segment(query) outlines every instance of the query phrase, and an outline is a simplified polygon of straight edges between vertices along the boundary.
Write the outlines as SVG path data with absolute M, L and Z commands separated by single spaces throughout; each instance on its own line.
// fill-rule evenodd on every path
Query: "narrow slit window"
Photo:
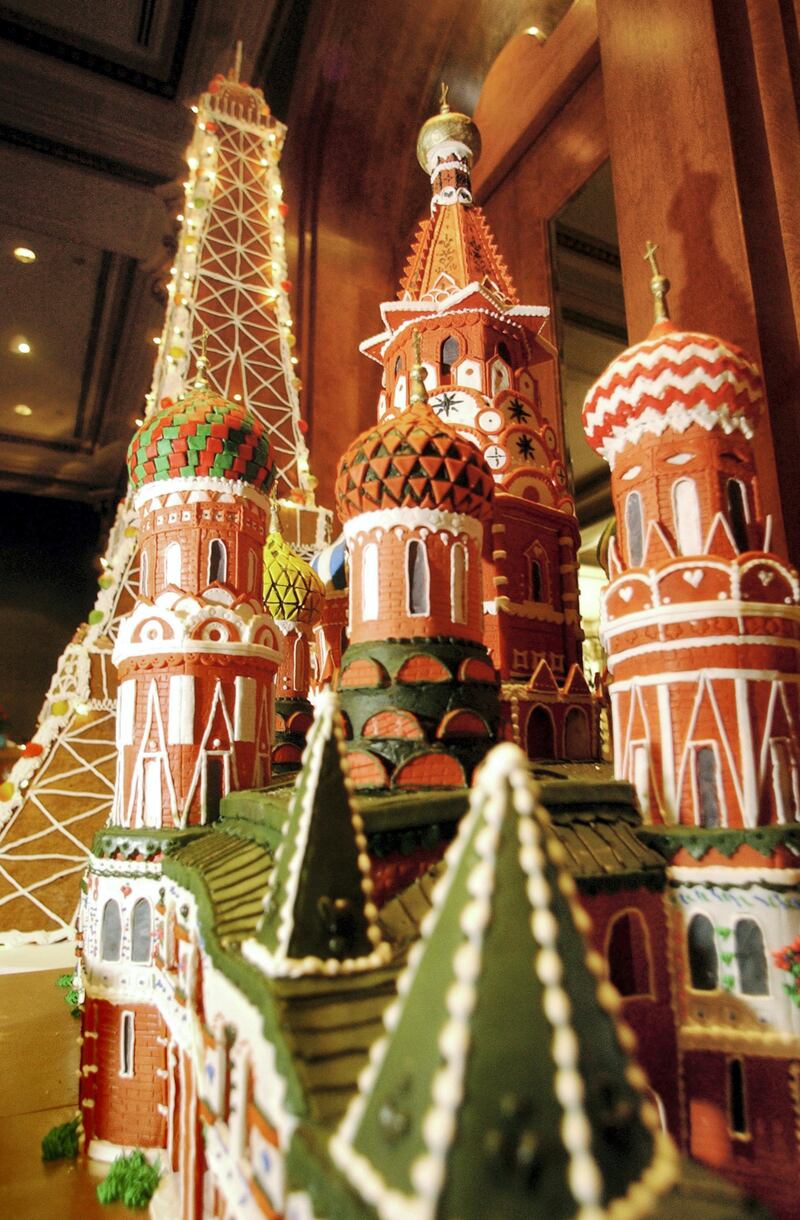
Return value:
M 172 542 L 167 547 L 165 553 L 165 585 L 181 588 L 182 568 L 181 548 L 179 542 Z
M 147 552 L 143 551 L 141 554 L 140 563 L 139 586 L 141 596 L 145 597 L 149 597 L 149 558 Z
M 641 496 L 638 491 L 632 491 L 627 495 L 625 511 L 626 539 L 629 565 L 633 567 L 641 567 L 644 545 L 644 535 L 643 512 Z
M 727 481 L 726 491 L 731 531 L 739 551 L 743 552 L 749 549 L 748 526 L 749 516 L 748 512 L 746 490 L 744 484 L 738 479 L 732 478 Z
M 206 754 L 204 761 L 204 820 L 207 825 L 219 820 L 221 800 L 226 793 L 224 757 L 219 754 Z
M 696 794 L 699 819 L 699 824 L 704 828 L 715 828 L 720 826 L 720 811 L 716 753 L 711 745 L 697 747 L 695 751 L 694 760 Z
M 460 353 L 458 341 L 452 336 L 450 336 L 442 343 L 440 356 L 441 376 L 441 384 L 449 384 L 451 380 L 453 366 L 457 363 Z
M 362 558 L 361 588 L 362 612 L 363 621 L 374 620 L 379 617 L 379 567 L 378 550 L 375 543 L 368 543 L 364 548 Z
M 772 738 L 769 743 L 773 790 L 778 820 L 783 823 L 795 819 L 797 811 L 794 786 L 796 780 L 789 740 L 784 738 Z
M 743 1136 L 748 1135 L 748 1126 L 743 1063 L 741 1059 L 735 1058 L 728 1061 L 728 1094 L 730 1130 L 732 1134 Z
M 218 539 L 213 539 L 210 544 L 208 558 L 208 584 L 216 582 L 224 583 L 227 578 L 227 553 L 224 543 Z
M 150 903 L 143 898 L 137 901 L 134 906 L 132 916 L 131 947 L 131 960 L 135 963 L 149 963 L 151 955 L 151 912 Z
M 758 923 L 752 919 L 742 919 L 736 922 L 734 931 L 735 951 L 741 993 L 747 995 L 769 995 L 767 962 L 763 934 Z
M 451 553 L 451 618 L 454 623 L 466 623 L 466 555 L 464 545 L 457 542 L 453 547 Z
M 693 479 L 684 478 L 677 481 L 672 487 L 673 511 L 676 537 L 681 555 L 695 555 L 701 553 L 703 545 L 701 527 L 700 508 L 696 484 Z
M 608 943 L 609 978 L 622 996 L 643 996 L 652 994 L 651 974 L 652 970 L 647 935 L 641 913 L 632 910 L 621 913 L 613 923 Z
M 107 961 L 119 961 L 121 944 L 121 921 L 119 905 L 115 900 L 111 899 L 104 906 L 101 925 L 101 959 Z
M 429 572 L 427 552 L 424 543 L 413 538 L 408 544 L 406 561 L 407 565 L 407 601 L 409 614 L 413 616 L 420 616 L 429 614 Z
M 129 1078 L 134 1075 L 135 1024 L 134 1012 L 124 1010 L 121 1016 L 120 1033 L 120 1076 Z
M 539 603 L 544 601 L 544 584 L 541 564 L 539 560 L 535 559 L 531 559 L 529 568 L 530 576 L 530 586 L 531 600 L 535 602 Z

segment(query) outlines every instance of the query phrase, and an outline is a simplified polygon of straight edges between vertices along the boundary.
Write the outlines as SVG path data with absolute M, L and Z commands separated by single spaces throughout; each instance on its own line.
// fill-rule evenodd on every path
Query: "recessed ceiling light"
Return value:
M 31 345 L 28 340 L 21 336 L 15 336 L 11 343 L 11 350 L 18 354 L 27 355 L 31 353 Z
M 21 416 L 28 416 L 32 415 L 32 408 L 26 404 L 21 403 L 14 405 L 13 409 L 15 413 Z
M 22 263 L 27 264 L 35 262 L 37 257 L 35 251 L 26 246 L 19 246 L 13 249 L 13 254 L 16 260 Z

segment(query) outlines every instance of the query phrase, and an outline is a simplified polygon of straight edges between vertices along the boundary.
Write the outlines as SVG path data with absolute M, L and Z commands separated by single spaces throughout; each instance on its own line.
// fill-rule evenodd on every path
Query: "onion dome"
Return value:
M 399 507 L 431 509 L 474 516 L 484 521 L 490 518 L 494 487 L 492 473 L 479 450 L 431 411 L 424 388 L 425 371 L 418 358 L 411 374 L 412 389 L 409 409 L 398 417 L 386 419 L 357 437 L 340 461 L 336 484 L 337 508 L 343 521 L 366 512 Z
M 442 84 L 440 111 L 425 122 L 419 132 L 416 150 L 419 164 L 426 173 L 431 173 L 433 169 L 431 158 L 437 148 L 444 144 L 455 143 L 463 145 L 470 151 L 472 164 L 477 163 L 481 152 L 481 140 L 479 130 L 471 118 L 463 113 L 451 111 L 447 101 L 447 86 Z
M 739 430 L 745 437 L 751 437 L 762 407 L 763 387 L 759 370 L 741 349 L 719 338 L 702 333 L 678 330 L 669 319 L 665 298 L 669 283 L 655 265 L 655 247 L 648 244 L 647 256 L 654 270 L 651 286 L 656 304 L 654 326 L 645 340 L 627 349 L 614 360 L 590 389 L 583 406 L 583 422 L 588 441 L 612 466 L 616 456 L 627 443 L 635 443 L 643 434 L 662 435 L 668 428 L 681 433 L 694 423 L 707 430 L 719 427 L 725 434 Z
M 293 551 L 281 534 L 279 527 L 277 507 L 273 505 L 271 525 L 264 549 L 264 598 L 267 610 L 275 621 L 312 624 L 319 618 L 324 594 L 322 582 L 308 563 Z
M 266 493 L 275 477 L 267 427 L 241 404 L 228 400 L 204 382 L 202 357 L 198 362 L 198 372 L 194 385 L 174 403 L 149 416 L 133 436 L 127 457 L 131 485 L 136 490 L 146 484 L 177 478 L 213 478 L 245 482 Z

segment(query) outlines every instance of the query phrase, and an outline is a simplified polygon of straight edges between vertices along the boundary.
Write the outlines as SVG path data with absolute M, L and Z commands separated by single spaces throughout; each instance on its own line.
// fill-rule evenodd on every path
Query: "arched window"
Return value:
M 467 567 L 465 546 L 461 543 L 454 543 L 451 552 L 451 618 L 454 623 L 466 623 L 467 589 Z
M 643 558 L 644 540 L 643 510 L 641 496 L 638 491 L 632 491 L 627 495 L 625 510 L 626 539 L 629 565 L 633 567 L 640 566 Z
M 553 718 L 545 707 L 538 705 L 533 708 L 529 717 L 527 725 L 527 751 L 529 758 L 550 760 L 555 757 L 555 736 Z
M 203 793 L 204 821 L 207 825 L 219 819 L 221 801 L 227 790 L 225 767 L 225 758 L 220 754 L 205 754 L 203 762 Z
M 440 378 L 441 384 L 451 384 L 452 366 L 458 361 L 460 354 L 460 350 L 457 338 L 450 336 L 441 344 L 440 357 L 440 361 L 441 373 Z
M 165 551 L 165 584 L 174 586 L 180 589 L 182 576 L 181 550 L 180 543 L 176 542 L 172 542 L 167 547 Z
M 102 960 L 111 961 L 116 961 L 120 960 L 121 936 L 121 923 L 120 910 L 117 902 L 112 899 L 107 901 L 103 909 L 101 925 L 101 935 L 100 956 Z
M 712 991 L 718 988 L 718 959 L 714 936 L 714 929 L 710 919 L 701 912 L 693 916 L 689 924 L 687 941 L 691 983 L 693 989 L 703 991 Z
M 583 708 L 573 707 L 567 712 L 564 731 L 565 737 L 565 756 L 569 759 L 585 759 L 590 757 L 591 753 L 589 726 L 587 714 Z
M 146 551 L 142 551 L 140 559 L 139 588 L 141 597 L 149 597 L 149 558 Z
M 251 550 L 248 557 L 248 590 L 260 596 L 261 592 L 258 586 L 258 556 L 256 550 Z
M 622 996 L 644 996 L 653 994 L 652 979 L 652 965 L 647 934 L 641 913 L 636 910 L 627 910 L 617 916 L 611 924 L 607 951 L 610 979 Z
M 216 582 L 224 583 L 227 578 L 227 552 L 224 543 L 219 539 L 213 539 L 210 543 L 208 554 L 208 584 Z
M 745 918 L 737 921 L 734 930 L 735 951 L 739 977 L 739 990 L 746 995 L 769 995 L 767 963 L 763 934 L 759 925 L 754 919 Z
M 506 343 L 501 341 L 497 345 L 496 354 L 510 366 L 512 365 L 512 360 L 510 352 Z
M 304 636 L 298 635 L 294 642 L 293 661 L 293 681 L 295 690 L 303 691 L 307 689 L 308 683 L 308 645 Z
M 701 553 L 703 545 L 701 530 L 700 508 L 696 484 L 691 478 L 681 478 L 674 483 L 672 489 L 673 513 L 676 537 L 680 552 L 685 555 L 695 555 Z
M 396 379 L 401 373 L 403 369 L 403 358 L 401 353 L 396 358 L 394 364 L 394 375 Z
M 733 478 L 728 478 L 726 488 L 727 499 L 729 514 L 729 522 L 734 539 L 740 552 L 749 550 L 749 542 L 747 526 L 749 519 L 746 490 L 745 486 L 740 480 Z
M 131 962 L 146 963 L 150 961 L 151 953 L 151 907 L 147 899 L 142 898 L 135 903 L 132 914 L 131 935 Z
M 377 619 L 379 614 L 379 570 L 378 549 L 376 543 L 367 543 L 363 549 L 362 558 L 361 585 L 362 619 L 365 621 Z
M 695 792 L 700 825 L 705 828 L 714 828 L 720 826 L 720 813 L 716 753 L 712 745 L 704 745 L 695 748 L 694 757 Z
M 748 1134 L 748 1127 L 743 1064 L 741 1059 L 733 1058 L 728 1061 L 728 1098 L 729 1126 L 732 1134 L 743 1136 Z
M 427 551 L 423 542 L 413 538 L 408 544 L 406 554 L 407 582 L 407 603 L 409 615 L 416 616 L 428 615 L 429 611 L 429 569 Z
M 530 580 L 530 593 L 531 599 L 535 602 L 541 602 L 544 600 L 543 593 L 543 581 L 541 565 L 540 561 L 536 559 L 531 559 L 529 568 Z

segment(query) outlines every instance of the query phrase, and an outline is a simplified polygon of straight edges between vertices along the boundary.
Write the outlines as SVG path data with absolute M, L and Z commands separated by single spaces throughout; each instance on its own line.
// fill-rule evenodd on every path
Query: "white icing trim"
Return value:
M 396 507 L 362 513 L 344 523 L 344 535 L 348 543 L 375 530 L 386 532 L 398 527 L 410 531 L 423 529 L 433 532 L 446 532 L 455 536 L 462 534 L 481 542 L 483 534 L 483 526 L 479 520 L 470 515 L 437 509 Z
M 697 867 L 685 866 L 670 866 L 667 871 L 671 881 L 701 885 L 744 885 L 761 882 L 795 888 L 800 886 L 800 869 L 778 868 L 770 867 L 704 866 L 700 862 Z M 743 832 L 743 844 L 747 841 Z
M 253 501 L 267 513 L 269 509 L 269 493 L 257 489 L 251 484 L 242 480 L 232 480 L 220 477 L 201 476 L 203 477 L 177 477 L 145 483 L 135 490 L 133 500 L 134 508 L 140 513 L 153 500 L 175 494 L 203 491 L 220 494 L 224 493 L 229 497 Z

